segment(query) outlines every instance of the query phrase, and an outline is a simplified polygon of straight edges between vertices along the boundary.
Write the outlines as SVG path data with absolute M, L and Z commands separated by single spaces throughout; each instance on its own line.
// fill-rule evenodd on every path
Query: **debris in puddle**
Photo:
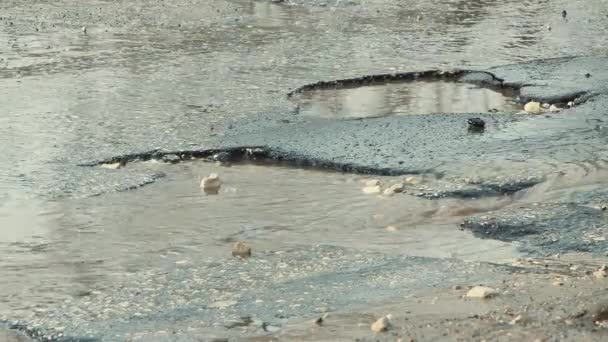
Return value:
M 262 327 L 262 329 L 266 332 L 275 332 L 280 330 L 280 328 L 275 326 L 273 326 L 266 322 L 263 322 Z
M 396 194 L 394 193 L 399 193 L 403 192 L 405 185 L 405 184 L 400 182 L 392 185 L 383 191 L 383 194 L 387 196 L 390 196 Z
M 557 112 L 561 111 L 561 108 L 558 107 L 552 104 L 552 105 L 549 106 L 549 111 L 552 112 Z
M 381 185 L 380 181 L 376 179 L 371 179 L 373 180 L 368 180 L 365 182 L 365 186 L 368 187 L 380 186 Z
M 390 225 L 388 226 L 384 229 L 388 232 L 395 232 L 399 230 L 394 226 Z
M 476 286 L 472 288 L 467 292 L 466 297 L 471 298 L 490 298 L 498 295 L 498 291 L 492 288 L 484 286 Z
M 518 315 L 509 322 L 510 325 L 514 325 L 520 323 L 525 323 L 525 319 L 524 321 L 522 314 Z
M 126 166 L 126 161 L 122 160 L 121 161 L 113 163 L 106 163 L 99 165 L 103 168 L 110 169 L 119 169 Z
M 407 176 L 404 181 L 406 184 L 413 185 L 417 185 L 421 183 L 421 179 L 417 177 L 413 176 Z
M 606 278 L 608 275 L 608 266 L 604 265 L 602 265 L 599 269 L 593 272 L 593 274 L 596 278 L 601 279 Z
M 527 103 L 526 103 L 524 107 L 524 111 L 531 114 L 537 114 L 541 112 L 541 106 L 539 102 L 531 101 Z
M 480 130 L 484 128 L 485 128 L 485 122 L 483 119 L 479 118 L 469 118 L 467 121 L 469 128 L 472 128 Z
M 595 307 L 591 309 L 593 322 L 598 325 L 605 328 L 608 327 L 608 304 L 606 303 L 600 303 L 595 305 Z
M 218 194 L 222 183 L 218 175 L 214 173 L 212 173 L 208 176 L 203 178 L 201 182 L 200 186 L 206 194 Z
M 315 324 L 319 326 L 322 326 L 324 322 L 330 314 L 326 313 L 324 315 L 318 318 L 314 321 Z
M 367 186 L 362 189 L 362 191 L 366 194 L 378 194 L 382 192 L 381 187 L 378 185 L 374 186 Z
M 162 156 L 161 160 L 166 163 L 171 163 L 173 164 L 178 163 L 182 160 L 181 159 L 178 155 L 174 154 L 168 154 Z
M 392 317 L 391 315 L 387 315 L 383 317 L 374 322 L 370 327 L 373 332 L 378 333 L 383 332 L 389 329 L 390 327 L 390 320 Z
M 251 247 L 249 246 L 245 243 L 241 241 L 238 241 L 233 245 L 232 250 L 232 254 L 234 257 L 245 258 L 250 257 L 251 255 Z

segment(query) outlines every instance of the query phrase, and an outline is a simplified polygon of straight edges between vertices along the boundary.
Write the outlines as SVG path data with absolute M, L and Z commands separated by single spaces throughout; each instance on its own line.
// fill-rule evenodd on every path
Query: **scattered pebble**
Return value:
M 171 163 L 173 164 L 178 163 L 182 160 L 181 159 L 178 155 L 174 154 L 168 154 L 162 156 L 161 160 L 166 163 Z
M 386 227 L 385 230 L 389 232 L 395 232 L 399 230 L 394 226 L 390 225 Z
M 514 319 L 509 322 L 510 325 L 514 325 L 523 321 L 523 319 L 522 315 L 517 315 Z
M 549 25 L 546 26 L 548 27 L 546 27 L 548 31 L 551 31 L 552 29 L 553 28 Z
M 557 112 L 561 111 L 561 108 L 558 107 L 552 104 L 551 106 L 550 104 L 549 111 L 552 112 Z
M 541 112 L 541 105 L 539 102 L 531 101 L 527 103 L 526 103 L 524 107 L 524 111 L 528 113 L 535 114 L 537 114 Z
M 475 286 L 467 292 L 466 297 L 473 298 L 488 298 L 493 297 L 498 295 L 498 291 L 492 288 L 484 286 Z
M 569 101 L 567 104 L 568 107 L 573 107 L 574 106 L 574 102 L 573 101 Z
M 314 322 L 316 325 L 321 326 L 322 326 L 324 322 L 330 314 L 326 313 L 321 317 L 317 318 Z
M 548 103 L 543 103 L 542 106 L 543 109 L 547 109 L 550 108 L 550 104 Z
M 390 319 L 388 315 L 379 319 L 371 325 L 371 330 L 376 333 L 384 332 L 390 328 Z
M 365 182 L 365 186 L 368 187 L 380 186 L 381 184 L 379 180 L 373 179 Z
M 377 186 L 367 186 L 363 188 L 363 192 L 366 194 L 378 194 L 382 191 L 380 186 L 376 185 Z
M 208 176 L 203 178 L 201 182 L 200 186 L 206 194 L 218 194 L 222 183 L 218 175 L 214 173 L 213 173 Z
M 396 183 L 387 188 L 383 191 L 383 194 L 387 196 L 391 196 L 395 194 L 395 193 L 399 193 L 403 192 L 404 188 L 404 183 Z
M 87 27 L 85 26 L 81 28 L 82 32 L 82 33 L 86 35 L 87 33 Z
M 214 308 L 221 309 L 236 305 L 237 303 L 237 301 L 229 300 L 225 300 L 227 301 L 217 301 L 207 306 L 210 308 Z
M 110 169 L 119 169 L 127 165 L 125 161 L 118 161 L 120 162 L 112 163 L 106 163 L 99 165 L 103 168 Z
M 593 273 L 594 276 L 599 279 L 606 278 L 608 275 L 608 266 L 604 265 L 602 265 L 599 269 L 594 272 Z
M 404 182 L 407 184 L 414 185 L 416 185 L 422 182 L 421 181 L 418 177 L 413 176 L 409 176 L 405 178 Z
M 232 250 L 232 254 L 234 257 L 245 258 L 250 257 L 252 251 L 250 246 L 249 246 L 245 243 L 241 241 L 238 241 L 233 245 Z
M 485 122 L 483 119 L 479 118 L 469 118 L 467 121 L 468 125 L 473 128 L 482 129 L 485 127 Z

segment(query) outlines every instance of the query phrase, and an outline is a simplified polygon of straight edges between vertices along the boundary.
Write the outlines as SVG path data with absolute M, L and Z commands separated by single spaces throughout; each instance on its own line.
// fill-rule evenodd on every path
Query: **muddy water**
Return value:
M 120 4 L 102 1 L 87 2 L 65 0 L 57 4 L 44 1 L 10 1 L 1 3 L 0 38 L 0 140 L 4 162 L 0 170 L 0 292 L 0 314 L 21 319 L 66 297 L 78 296 L 92 287 L 110 287 L 127 273 L 158 267 L 169 254 L 187 258 L 203 258 L 223 256 L 232 241 L 243 238 L 263 249 L 278 249 L 290 245 L 323 243 L 415 255 L 500 261 L 515 255 L 513 245 L 474 238 L 455 229 L 461 213 L 509 205 L 511 199 L 489 199 L 472 202 L 449 200 L 433 202 L 408 196 L 386 198 L 362 194 L 360 177 L 290 169 L 244 166 L 216 169 L 209 164 L 188 163 L 175 166 L 144 164 L 117 170 L 77 167 L 80 162 L 157 148 L 189 148 L 203 146 L 229 126 L 253 113 L 283 113 L 293 108 L 283 95 L 289 90 L 309 82 L 375 73 L 457 67 L 479 68 L 537 58 L 607 52 L 606 1 L 565 2 L 509 1 L 417 1 L 404 6 L 401 1 L 295 1 L 291 4 L 275 4 L 264 1 L 191 1 L 185 4 L 138 0 Z M 320 114 L 345 117 L 410 113 L 418 110 L 413 100 L 404 110 L 398 90 L 361 89 L 350 94 L 325 93 L 314 99 Z M 217 170 L 227 182 L 220 196 L 203 196 L 197 186 L 201 176 Z M 508 109 L 508 101 L 497 95 L 483 91 L 488 102 L 465 111 L 500 106 Z M 446 101 L 444 87 L 422 87 L 427 102 Z M 159 171 L 168 175 L 150 186 L 126 192 L 113 191 L 141 184 Z M 568 8 L 568 20 L 561 19 L 561 9 Z M 386 94 L 399 99 L 385 102 Z M 542 199 L 544 191 L 532 193 Z M 385 230 L 391 224 L 397 231 Z

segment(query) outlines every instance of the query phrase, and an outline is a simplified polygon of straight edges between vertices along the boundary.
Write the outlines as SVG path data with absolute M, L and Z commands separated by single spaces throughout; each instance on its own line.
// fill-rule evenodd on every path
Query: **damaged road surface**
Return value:
M 401 1 L 223 0 L 98 2 L 18 0 L 0 4 L 0 88 L 5 91 L 0 129 L 5 165 L 0 171 L 0 339 L 19 341 L 311 341 L 356 340 L 360 341 L 605 340 L 608 334 L 607 199 L 608 80 L 604 2 L 538 4 L 518 1 L 431 3 L 415 0 L 405 8 Z M 220 185 L 212 196 L 200 189 L 201 180 L 215 173 Z M 233 257 L 230 248 L 240 242 L 251 248 Z

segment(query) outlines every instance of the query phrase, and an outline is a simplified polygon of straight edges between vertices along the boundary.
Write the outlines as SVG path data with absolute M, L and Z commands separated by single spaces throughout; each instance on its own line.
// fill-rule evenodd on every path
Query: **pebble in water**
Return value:
M 475 286 L 467 292 L 466 297 L 473 298 L 490 298 L 498 295 L 498 291 L 492 288 L 484 286 Z
M 370 328 L 373 332 L 378 333 L 386 331 L 390 328 L 390 314 L 379 319 L 372 324 Z
M 528 113 L 535 114 L 537 114 L 541 112 L 541 105 L 539 102 L 531 101 L 527 103 L 526 103 L 524 107 L 524 111 Z
M 218 175 L 214 173 L 213 173 L 208 176 L 203 178 L 201 182 L 200 186 L 206 194 L 218 194 L 222 183 Z
M 245 243 L 241 241 L 238 241 L 233 245 L 232 250 L 232 254 L 234 257 L 245 258 L 250 257 L 251 255 L 251 247 L 249 246 Z

